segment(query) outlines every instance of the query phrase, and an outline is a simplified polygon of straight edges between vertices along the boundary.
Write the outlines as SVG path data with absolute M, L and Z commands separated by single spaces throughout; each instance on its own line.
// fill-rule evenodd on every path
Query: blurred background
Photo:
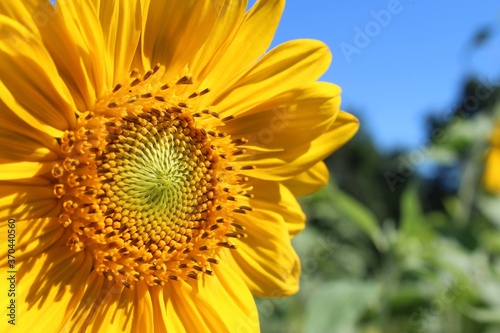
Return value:
M 257 299 L 263 333 L 301 332 L 340 333 L 500 333 L 500 3 L 496 1 L 451 1 L 398 0 L 376 1 L 323 0 L 289 0 L 273 45 L 297 38 L 319 39 L 327 43 L 334 55 L 333 64 L 321 80 L 338 83 L 343 89 L 343 109 L 356 115 L 361 121 L 360 130 L 355 138 L 326 161 L 331 171 L 330 184 L 318 193 L 300 200 L 308 218 L 308 227 L 292 241 L 302 261 L 301 290 L 296 296 L 280 299 Z

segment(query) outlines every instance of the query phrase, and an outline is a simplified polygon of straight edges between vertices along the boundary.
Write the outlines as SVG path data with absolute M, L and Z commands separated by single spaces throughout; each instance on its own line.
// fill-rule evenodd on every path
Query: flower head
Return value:
M 55 7 L 48 1 L 0 2 L 0 60 L 4 67 L 0 72 L 1 198 L 0 232 L 7 235 L 7 219 L 16 219 L 17 326 L 23 330 L 64 331 L 220 332 L 258 331 L 258 316 L 252 296 L 284 296 L 297 292 L 300 264 L 289 240 L 304 227 L 304 216 L 295 198 L 313 192 L 325 184 L 329 175 L 322 160 L 354 134 L 358 126 L 356 118 L 339 110 L 340 89 L 331 83 L 315 82 L 330 64 L 330 53 L 324 44 L 309 39 L 284 43 L 266 54 L 285 3 L 279 0 L 259 1 L 246 13 L 247 1 L 157 0 L 103 1 L 57 1 Z M 2 268 L 6 268 L 7 257 L 2 253 Z

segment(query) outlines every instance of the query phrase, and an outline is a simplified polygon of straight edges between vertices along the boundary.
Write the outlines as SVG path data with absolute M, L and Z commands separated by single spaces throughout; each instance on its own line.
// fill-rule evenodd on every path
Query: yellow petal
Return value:
M 253 297 L 243 281 L 233 269 L 227 265 L 223 257 L 219 265 L 214 265 L 214 276 L 205 276 L 202 280 L 189 284 L 184 282 L 168 283 L 163 290 L 166 306 L 167 319 L 169 323 L 167 330 L 171 332 L 197 332 L 201 333 L 210 332 L 259 332 L 258 314 Z
M 247 110 L 239 116 L 236 120 L 228 122 L 224 130 L 234 138 L 244 138 L 249 141 L 246 147 L 257 147 L 260 151 L 270 149 L 288 150 L 313 140 L 330 128 L 339 110 L 340 102 L 340 88 L 334 84 L 322 82 L 312 82 L 298 88 L 287 91 L 253 108 Z M 249 149 L 249 159 L 254 159 L 253 152 Z
M 17 112 L 12 111 L 11 107 L 15 109 L 21 106 L 12 98 L 10 101 L 15 103 L 10 105 L 10 107 L 5 104 L 4 101 L 0 100 L 0 132 L 5 133 L 6 139 L 8 140 L 12 140 L 11 136 L 22 137 L 23 145 L 26 145 L 28 142 L 32 144 L 32 149 L 44 148 L 57 153 L 60 149 L 58 144 L 54 137 L 38 130 L 37 128 L 32 127 L 16 115 L 16 113 L 25 113 L 25 111 Z M 12 147 L 8 149 L 3 149 L 1 150 L 7 153 L 14 153 Z M 3 99 L 7 99 L 5 94 Z M 0 81 L 0 87 L 3 85 Z M 1 143 L 4 139 L 0 139 Z M 61 133 L 58 130 L 57 133 Z M 25 156 L 21 161 L 24 160 Z
M 492 147 L 489 152 L 486 160 L 483 178 L 484 184 L 487 189 L 492 192 L 500 192 L 500 173 L 499 169 L 500 163 L 500 147 Z
M 212 63 L 207 66 L 199 76 L 205 79 L 202 85 L 210 88 L 214 91 L 220 91 L 226 84 L 242 75 L 248 67 L 254 63 L 270 46 L 279 22 L 284 6 L 285 0 L 258 0 L 252 8 L 245 16 L 243 23 L 238 27 L 235 26 L 236 34 L 226 36 L 221 33 L 221 38 L 226 38 L 227 42 L 221 45 L 220 49 L 213 57 Z M 211 52 L 206 54 L 211 57 Z M 212 38 L 220 37 L 216 35 Z M 203 49 L 202 52 L 209 51 Z
M 143 9 L 145 5 L 143 0 L 132 0 L 125 3 L 120 0 L 93 0 L 101 22 L 106 47 L 107 55 L 113 65 L 114 69 L 113 85 L 123 81 L 131 68 L 132 61 L 137 49 L 143 25 Z
M 189 64 L 189 68 L 196 80 L 195 84 L 208 85 L 213 89 L 214 88 L 208 80 L 200 84 L 200 80 L 202 80 L 208 75 L 215 76 L 214 72 L 214 68 L 221 65 L 220 59 L 227 53 L 229 46 L 239 31 L 240 26 L 245 18 L 245 13 L 247 5 L 247 0 L 237 1 L 215 0 L 215 5 L 221 7 L 220 13 L 212 31 L 202 48 L 198 51 L 194 58 Z M 234 57 L 229 65 L 233 66 L 235 62 Z M 227 74 L 227 71 L 222 71 L 221 73 Z
M 146 284 L 139 282 L 133 285 L 133 289 L 126 288 L 117 284 L 113 281 L 108 281 L 101 276 L 92 272 L 88 278 L 88 283 L 89 287 L 82 296 L 82 300 L 71 319 L 66 326 L 72 331 L 101 332 L 105 331 L 114 332 L 166 332 L 163 323 L 166 317 L 153 317 L 153 298 L 157 299 L 157 292 L 151 295 L 151 289 Z
M 163 333 L 167 333 L 166 324 L 169 320 L 166 312 L 165 303 L 163 299 L 163 287 L 158 286 L 150 287 L 150 292 L 153 312 L 154 328 L 153 332 Z M 179 330 L 175 329 L 174 332 L 179 332 Z
M 253 165 L 257 168 L 253 170 L 243 170 L 242 173 L 259 179 L 281 181 L 294 177 L 306 171 L 325 158 L 348 141 L 356 132 L 359 126 L 358 119 L 347 113 L 341 111 L 330 128 L 320 136 L 311 142 L 287 150 L 279 151 L 260 151 L 256 152 L 254 160 L 242 161 L 237 162 L 241 165 Z M 295 133 L 289 133 L 291 137 Z
M 139 308 L 141 302 L 145 302 L 145 299 L 136 299 L 136 290 L 131 290 L 122 286 L 115 285 L 111 288 L 102 290 L 104 296 L 100 300 L 95 311 L 95 317 L 87 319 L 89 332 L 133 332 L 140 331 L 149 332 L 153 330 L 148 324 L 150 322 L 143 321 L 135 316 L 134 309 L 136 303 Z M 137 326 L 142 326 L 140 330 L 137 330 Z M 136 321 L 137 325 L 134 325 L 134 321 Z M 132 330 L 134 326 L 136 329 Z
M 17 207 L 21 206 L 29 208 L 34 203 L 41 201 L 47 202 L 55 199 L 52 186 L 47 186 L 43 184 L 40 186 L 29 186 L 0 182 L 0 216 L 7 216 L 10 214 L 15 214 L 16 208 Z M 11 217 L 16 217 L 15 215 Z
M 58 205 L 58 201 L 54 199 L 45 199 L 28 203 L 24 203 L 7 209 L 2 209 L 0 212 L 0 218 L 5 219 L 13 217 L 19 220 L 30 219 L 36 219 L 44 217 L 53 217 L 57 216 L 60 212 L 60 208 Z
M 2 32 L 0 39 L 0 61 L 5 69 L 0 72 L 0 97 L 5 105 L 20 118 L 40 129 L 46 133 L 55 137 L 60 137 L 63 130 L 73 127 L 76 123 L 74 112 L 75 108 L 72 98 L 65 84 L 61 79 L 53 61 L 38 37 L 29 31 L 19 23 L 5 16 L 0 16 L 0 28 Z
M 265 211 L 265 210 L 274 212 L 280 215 L 284 221 L 291 237 L 295 236 L 296 234 L 304 229 L 306 218 L 299 203 L 297 201 L 293 193 L 285 186 L 277 182 L 273 182 L 261 180 L 252 179 L 248 185 L 253 186 L 252 193 L 255 197 L 251 201 L 252 207 Z
M 49 1 L 39 0 L 25 0 L 23 1 L 0 1 L 0 15 L 3 15 L 13 19 L 18 22 L 23 22 L 23 24 L 30 32 L 37 34 L 38 30 L 38 26 L 42 25 L 53 12 L 53 5 Z M 35 15 L 34 7 L 38 9 Z M 31 18 L 33 19 L 26 19 Z
M 85 288 L 85 284 L 92 265 L 91 258 L 83 252 L 75 254 L 68 250 L 62 243 L 44 252 L 16 264 L 17 271 L 16 276 L 16 330 L 23 332 L 51 332 L 64 330 L 65 322 L 72 314 L 76 306 L 80 301 Z M 1 289 L 9 290 L 8 279 L 2 278 L 0 283 Z M 0 311 L 2 318 L 7 318 L 8 309 L 3 306 Z M 6 320 L 1 320 L 1 331 L 6 331 Z
M 98 274 L 94 269 L 90 272 L 81 272 L 87 275 L 85 290 L 71 317 L 66 321 L 65 330 L 69 332 L 89 332 L 88 327 L 90 325 L 94 322 L 99 304 L 107 297 L 112 297 L 117 295 L 109 292 L 113 292 L 118 289 L 113 289 L 115 282 L 107 281 L 103 276 Z
M 326 133 L 321 137 L 313 141 L 314 146 L 320 145 L 323 143 L 328 143 L 333 151 L 337 150 L 350 140 L 356 133 L 359 127 L 359 120 L 353 115 L 343 111 L 340 111 L 337 116 L 333 124 L 327 133 Z
M 13 224 L 7 221 L 15 220 L 16 246 L 16 260 L 19 262 L 30 258 L 41 253 L 58 241 L 61 237 L 64 231 L 64 227 L 61 225 L 56 217 L 43 218 L 28 220 L 17 220 L 13 217 L 6 219 L 2 219 L 0 226 L 0 231 L 7 235 L 10 228 L 9 224 Z M 0 240 L 0 245 L 7 249 L 7 237 L 2 237 Z M 7 259 L 7 254 L 5 250 L 4 253 L 0 253 L 0 262 L 4 263 Z
M 154 329 L 163 325 L 159 325 L 155 322 L 158 321 L 163 322 L 163 317 L 155 318 L 154 315 L 151 295 L 150 292 L 150 287 L 145 284 L 141 283 L 136 283 L 134 293 L 135 298 L 135 302 L 132 331 L 137 332 L 143 330 L 147 332 L 157 332 L 166 331 L 166 329 Z
M 100 61 L 101 57 L 95 54 L 98 48 L 94 47 L 89 49 L 87 45 L 82 42 L 81 34 L 78 30 L 75 35 L 71 30 L 74 25 L 70 21 L 69 28 L 66 25 L 62 14 L 60 8 L 55 7 L 49 0 L 25 0 L 21 1 L 0 1 L 0 13 L 12 18 L 18 22 L 22 22 L 31 32 L 41 38 L 48 52 L 53 59 L 59 74 L 69 89 L 78 110 L 90 110 L 95 101 L 95 92 L 89 77 L 92 73 L 91 57 L 93 56 Z M 64 45 L 64 52 L 61 52 L 61 45 Z M 91 49 L 94 53 L 89 55 Z M 58 5 L 63 1 L 58 1 Z
M 237 249 L 230 252 L 236 263 L 235 269 L 244 280 L 254 295 L 262 297 L 278 297 L 291 295 L 297 292 L 299 288 L 300 264 L 299 259 L 291 244 L 287 226 L 279 213 L 269 210 L 255 207 L 252 213 L 241 217 L 236 221 L 246 228 L 247 238 L 234 240 Z
M 164 65 L 167 69 L 165 80 L 172 80 L 182 73 L 183 68 L 193 59 L 196 53 L 206 41 L 216 21 L 221 8 L 216 4 L 220 3 L 209 0 L 184 0 L 182 1 L 151 1 L 149 8 L 145 29 L 143 33 L 143 53 L 145 57 L 145 68 L 151 67 L 158 63 Z
M 39 184 L 30 186 L 22 183 L 10 182 L 0 182 L 0 220 L 14 218 L 19 221 L 24 220 L 36 219 L 43 217 L 50 217 L 57 216 L 60 210 L 58 207 L 58 201 L 54 194 L 52 185 L 41 179 Z
M 96 87 L 102 87 L 102 83 L 95 81 L 100 77 L 95 75 L 99 68 L 94 69 L 98 64 L 104 60 L 100 53 L 101 45 L 89 45 L 83 37 L 85 33 L 77 28 L 76 23 L 71 16 L 67 14 L 66 6 L 61 7 L 62 1 L 57 2 L 57 6 L 52 5 L 49 0 L 28 0 L 31 17 L 40 16 L 43 24 L 37 24 L 38 32 L 43 40 L 44 44 L 57 67 L 58 72 L 70 91 L 78 110 L 91 110 L 96 100 Z M 88 25 L 97 23 L 93 17 L 88 17 Z M 64 52 L 61 52 L 61 45 L 64 45 Z
M 486 189 L 487 190 L 494 193 L 500 192 L 500 173 L 499 169 L 500 161 L 500 120 L 495 126 L 491 135 L 490 142 L 491 145 L 488 151 L 485 163 L 483 177 L 483 183 Z
M 17 162 L 40 162 L 55 161 L 59 158 L 57 152 L 59 149 L 55 139 L 49 140 L 44 134 L 40 135 L 41 140 L 35 142 L 31 137 L 27 137 L 23 134 L 0 128 L 0 151 L 2 151 L 2 155 L 0 158 L 0 163 Z M 40 143 L 39 141 L 44 141 L 51 146 L 48 146 L 54 150 L 52 150 Z M 36 136 L 37 131 L 33 131 Z
M 290 189 L 290 190 L 296 197 L 308 195 L 315 192 L 326 185 L 328 182 L 329 176 L 329 172 L 324 162 L 321 161 L 306 171 L 290 179 L 284 181 L 283 184 Z
M 293 89 L 301 87 L 318 79 L 327 69 L 331 60 L 331 54 L 327 46 L 321 42 L 314 40 L 298 40 L 287 42 L 278 46 L 265 55 L 242 76 L 239 80 L 223 89 L 224 93 L 218 95 L 212 104 L 216 106 L 219 113 L 237 115 L 246 110 L 261 104 L 278 95 Z
M 52 162 L 18 162 L 14 163 L 5 163 L 1 164 L 1 168 L 2 172 L 0 174 L 0 180 L 14 180 L 19 179 L 30 178 L 50 171 L 53 167 L 54 163 Z
M 96 100 L 103 96 L 113 83 L 113 66 L 106 50 L 106 45 L 98 13 L 94 4 L 89 1 L 56 1 L 56 13 L 54 26 L 50 25 L 50 31 L 54 32 L 54 38 L 45 34 L 44 38 L 56 62 L 62 66 L 67 65 L 76 65 L 76 72 L 72 73 L 70 68 L 64 67 L 64 76 L 74 89 L 80 87 L 84 89 L 83 98 L 89 108 Z M 67 42 L 69 49 L 69 54 L 60 50 L 61 44 L 57 45 L 56 42 Z M 86 91 L 92 89 L 93 94 L 87 97 Z M 62 28 L 61 32 L 53 30 L 58 26 Z M 94 88 L 90 88 L 89 84 Z

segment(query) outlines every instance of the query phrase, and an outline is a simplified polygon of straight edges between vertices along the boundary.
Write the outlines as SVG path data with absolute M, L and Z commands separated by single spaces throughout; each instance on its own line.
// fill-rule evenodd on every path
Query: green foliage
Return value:
M 355 325 L 360 319 L 363 313 L 380 295 L 380 290 L 377 284 L 373 282 L 346 280 L 340 280 L 322 284 L 314 290 L 308 300 L 305 322 L 306 332 L 346 332 L 344 333 L 354 332 Z
M 379 222 L 374 214 L 368 209 L 360 203 L 342 191 L 331 186 L 327 186 L 325 190 L 326 199 L 332 205 L 322 208 L 325 210 L 331 210 L 338 213 L 342 217 L 353 223 L 369 237 L 377 247 L 380 250 L 385 249 L 387 245 L 383 237 L 379 226 Z
M 400 152 L 384 156 L 368 143 L 366 133 L 350 144 L 335 157 L 329 160 L 335 182 L 311 196 L 300 199 L 308 218 L 308 227 L 292 240 L 302 262 L 301 290 L 296 296 L 282 299 L 257 299 L 264 333 L 300 333 L 304 332 L 337 333 L 493 333 L 500 332 L 500 196 L 489 193 L 482 188 L 483 165 L 494 118 L 500 114 L 499 88 L 491 89 L 490 99 L 481 101 L 481 110 L 465 116 L 457 109 L 456 116 L 448 123 L 434 123 L 430 133 L 440 132 L 440 140 L 431 137 L 429 146 L 425 147 L 423 164 L 432 166 L 433 174 L 424 176 L 409 169 L 418 166 L 405 164 L 412 152 Z M 384 175 L 388 170 L 399 179 L 397 186 L 391 187 Z M 474 84 L 469 82 L 466 91 L 473 89 Z

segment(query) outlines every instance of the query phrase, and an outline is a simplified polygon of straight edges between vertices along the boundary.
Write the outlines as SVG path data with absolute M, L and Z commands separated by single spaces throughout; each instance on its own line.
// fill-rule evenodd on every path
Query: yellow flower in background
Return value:
M 285 296 L 297 292 L 300 264 L 289 240 L 304 227 L 305 218 L 295 197 L 312 193 L 327 183 L 328 172 L 322 160 L 352 137 L 359 126 L 356 118 L 339 110 L 341 89 L 333 84 L 316 81 L 328 67 L 332 56 L 324 44 L 310 39 L 287 42 L 266 53 L 283 11 L 284 0 L 260 0 L 246 13 L 247 1 L 179 0 L 81 1 L 59 0 L 54 8 L 48 0 L 0 1 L 0 123 L 1 147 L 0 222 L 2 271 L 16 270 L 16 331 L 111 332 L 258 332 L 258 314 L 252 296 Z M 7 258 L 9 219 L 16 219 L 15 266 Z M 1 324 L 4 329 L 10 311 L 3 303 Z M 6 278 L 2 278 L 2 292 L 8 289 Z
M 496 193 L 500 193 L 500 124 L 499 122 L 493 132 L 492 136 L 490 140 L 490 147 L 486 159 L 484 172 L 483 179 L 485 187 L 488 191 Z

